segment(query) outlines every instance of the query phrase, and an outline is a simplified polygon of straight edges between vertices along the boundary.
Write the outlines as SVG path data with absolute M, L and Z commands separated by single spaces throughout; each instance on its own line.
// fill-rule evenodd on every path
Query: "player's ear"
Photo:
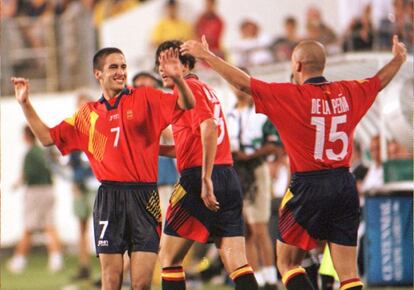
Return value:
M 97 80 L 99 80 L 102 74 L 102 71 L 98 69 L 94 69 L 94 75 Z
M 188 73 L 189 71 L 190 73 L 190 69 L 188 64 L 182 64 L 182 71 L 184 75 Z
M 302 62 L 299 61 L 295 63 L 295 71 L 298 72 L 302 72 L 303 66 Z

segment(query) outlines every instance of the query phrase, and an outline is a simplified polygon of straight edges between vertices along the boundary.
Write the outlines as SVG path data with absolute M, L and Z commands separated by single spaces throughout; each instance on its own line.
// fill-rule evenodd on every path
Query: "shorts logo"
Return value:
M 158 221 L 156 222 L 161 222 L 162 220 L 160 205 L 159 195 L 157 191 L 153 191 L 151 194 L 146 206 L 146 208 L 151 215 Z
M 98 247 L 105 247 L 109 246 L 108 240 L 99 240 L 98 243 Z

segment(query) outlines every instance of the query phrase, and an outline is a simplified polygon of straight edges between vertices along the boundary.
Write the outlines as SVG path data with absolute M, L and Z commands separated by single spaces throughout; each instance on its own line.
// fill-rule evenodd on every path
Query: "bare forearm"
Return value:
M 45 124 L 43 122 L 37 114 L 30 102 L 29 100 L 25 101 L 27 102 L 21 103 L 21 106 L 28 123 L 32 130 L 35 135 L 44 146 L 49 146 L 54 144 L 53 140 L 51 137 L 50 132 L 50 128 Z
M 159 155 L 162 156 L 173 158 L 176 158 L 176 153 L 175 146 L 173 145 L 160 145 Z
M 192 109 L 195 105 L 195 99 L 193 94 L 191 90 L 183 78 L 177 78 L 179 79 L 174 79 L 174 82 L 178 90 L 179 96 L 177 102 L 177 103 L 180 108 L 184 110 Z
M 388 84 L 394 77 L 398 72 L 401 66 L 404 62 L 405 60 L 404 58 L 399 56 L 395 56 L 392 60 L 381 69 L 376 75 L 380 80 L 381 84 L 381 90 L 387 86 Z
M 238 68 L 225 61 L 219 57 L 211 53 L 204 58 L 204 59 L 208 64 L 228 82 L 233 86 L 238 89 L 246 93 L 251 94 L 250 80 L 250 76 Z
M 209 119 L 202 122 L 200 126 L 201 132 L 202 150 L 203 148 L 202 157 L 202 178 L 211 178 L 212 170 L 213 170 L 216 153 L 217 145 L 217 140 L 218 136 L 217 127 L 213 119 Z

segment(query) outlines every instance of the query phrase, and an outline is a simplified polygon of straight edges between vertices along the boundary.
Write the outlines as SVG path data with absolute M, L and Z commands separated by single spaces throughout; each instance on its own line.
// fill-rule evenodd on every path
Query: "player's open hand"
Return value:
M 11 80 L 11 81 L 14 86 L 15 94 L 17 101 L 21 104 L 22 104 L 28 101 L 29 87 L 29 82 L 27 79 L 21 78 L 12 77 Z
M 401 58 L 402 61 L 405 61 L 407 56 L 407 50 L 405 44 L 401 42 L 399 42 L 398 35 L 394 35 L 393 38 L 393 43 L 392 52 L 395 57 Z
M 204 178 L 206 179 L 202 179 L 202 184 L 201 197 L 206 207 L 210 210 L 215 212 L 219 210 L 219 204 L 214 193 L 213 184 L 211 178 Z
M 193 40 L 190 40 L 183 43 L 180 48 L 180 51 L 183 55 L 188 54 L 200 59 L 204 59 L 204 58 L 213 53 L 209 50 L 209 46 L 206 39 L 204 35 L 203 35 L 201 40 L 203 41 L 201 42 Z
M 181 63 L 179 59 L 179 53 L 178 49 L 169 48 L 169 49 L 162 52 L 161 53 L 159 57 L 159 62 L 163 72 L 169 77 L 175 80 L 182 78 L 182 67 Z

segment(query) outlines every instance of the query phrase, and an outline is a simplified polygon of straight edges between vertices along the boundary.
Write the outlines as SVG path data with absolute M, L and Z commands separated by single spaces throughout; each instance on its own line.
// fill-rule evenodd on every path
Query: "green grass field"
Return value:
M 58 273 L 54 274 L 49 273 L 47 269 L 47 256 L 43 253 L 32 253 L 29 258 L 26 271 L 19 275 L 15 275 L 9 272 L 5 267 L 7 260 L 11 257 L 2 254 L 0 266 L 1 266 L 1 289 L 4 290 L 91 290 L 95 289 L 91 281 L 86 281 L 78 283 L 73 283 L 70 278 L 75 274 L 77 265 L 76 257 L 72 255 L 65 256 L 65 266 L 64 270 Z M 230 290 L 230 287 L 211 285 L 204 285 L 200 290 Z M 99 270 L 98 259 L 92 257 L 93 265 L 93 276 L 96 280 L 99 276 Z M 407 290 L 413 288 L 401 288 L 383 287 L 381 288 L 369 288 L 369 290 L 386 290 L 390 289 L 401 290 Z M 154 286 L 153 290 L 160 290 L 160 287 Z M 123 290 L 130 288 L 124 287 Z

